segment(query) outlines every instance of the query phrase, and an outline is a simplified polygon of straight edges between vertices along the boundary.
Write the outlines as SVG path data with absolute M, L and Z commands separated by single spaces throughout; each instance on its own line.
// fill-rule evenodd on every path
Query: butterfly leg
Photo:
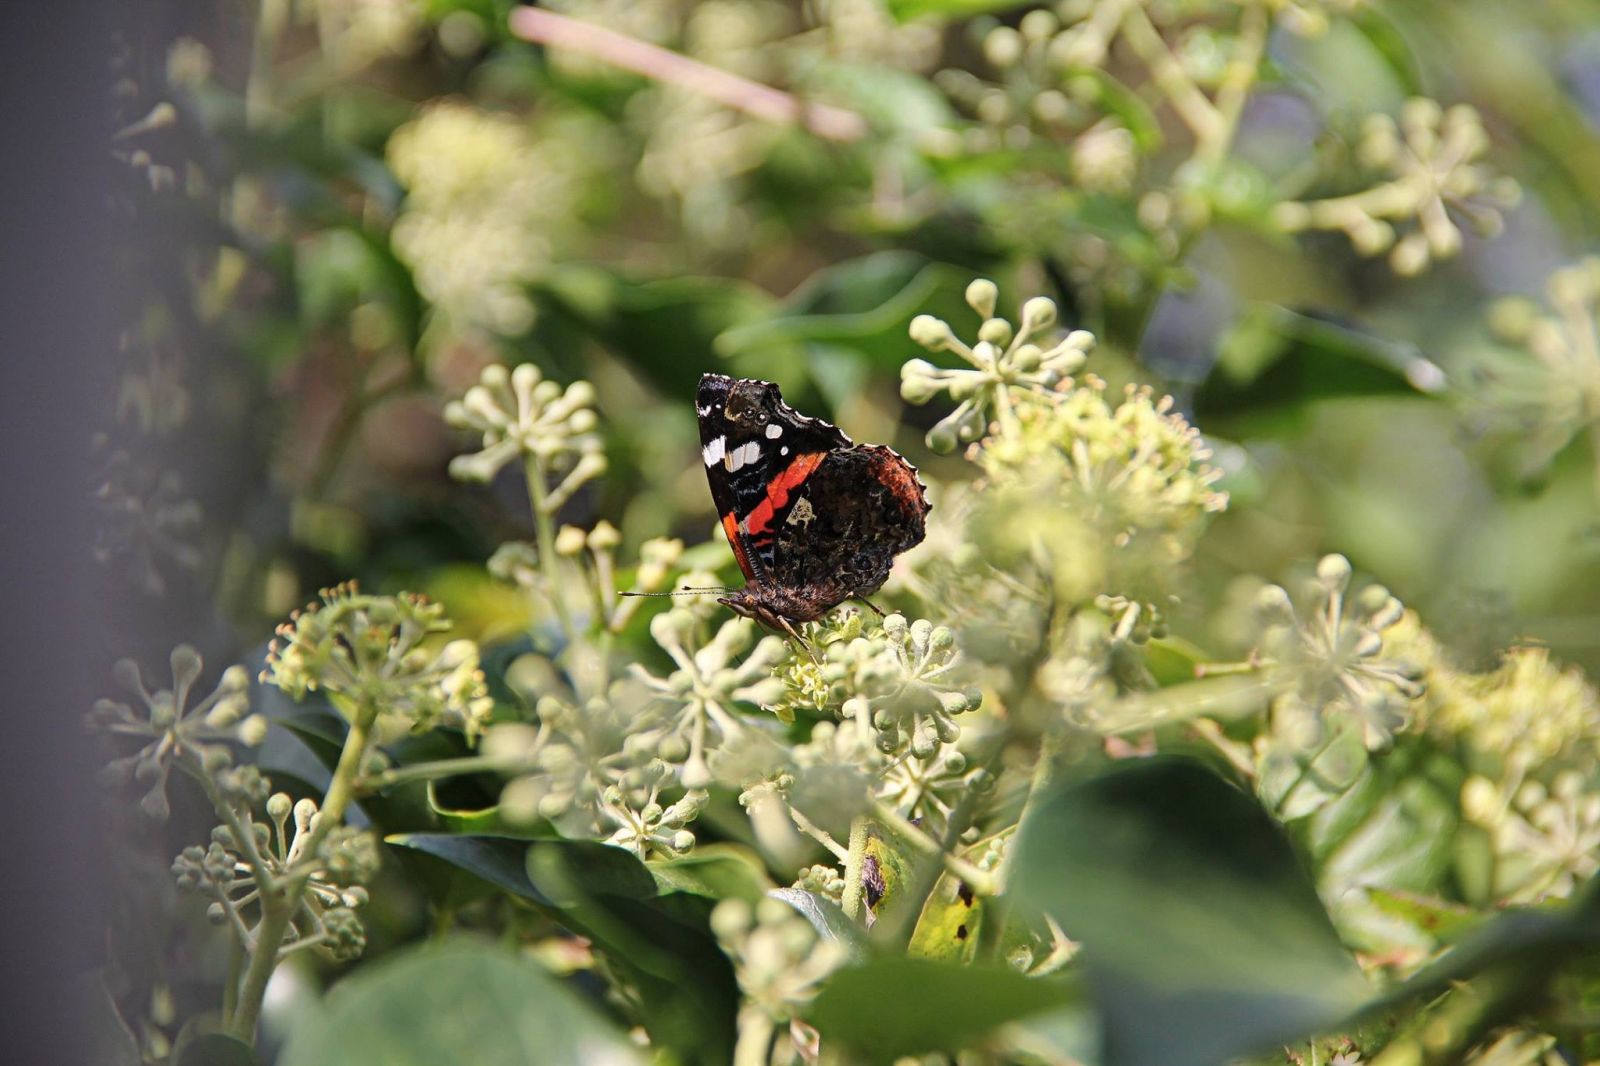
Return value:
M 856 599 L 870 608 L 881 618 L 886 617 L 886 612 L 864 596 L 857 596 Z
M 780 615 L 773 615 L 779 626 L 793 643 L 810 658 L 813 664 L 820 665 L 820 659 L 813 648 L 792 624 L 788 619 Z

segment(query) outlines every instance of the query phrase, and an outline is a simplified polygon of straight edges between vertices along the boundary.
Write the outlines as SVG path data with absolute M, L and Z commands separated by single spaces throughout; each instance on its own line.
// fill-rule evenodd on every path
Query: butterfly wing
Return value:
M 849 438 L 829 423 L 802 415 L 783 402 L 776 384 L 706 373 L 700 381 L 696 401 L 704 462 L 714 503 L 725 532 L 748 583 L 760 585 L 771 581 L 778 545 L 776 530 L 795 504 L 797 490 L 812 477 L 830 455 L 853 447 Z
M 923 541 L 928 505 L 923 487 L 910 463 L 887 446 L 858 446 L 829 453 L 793 493 L 773 525 L 768 573 L 772 582 L 785 587 L 811 590 L 819 609 L 874 592 L 887 580 L 895 556 Z

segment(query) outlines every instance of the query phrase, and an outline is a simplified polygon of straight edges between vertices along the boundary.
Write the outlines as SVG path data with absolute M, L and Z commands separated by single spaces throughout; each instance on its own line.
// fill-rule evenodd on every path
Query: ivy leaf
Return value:
M 1015 889 L 1023 901 L 1054 917 L 1067 935 L 1079 941 L 1103 1024 L 1106 1066 L 1146 1066 L 1174 1062 L 1223 1062 L 1338 1022 L 1363 1004 L 1367 984 L 1343 945 L 1284 832 L 1251 797 L 1192 761 L 1154 758 L 1059 788 L 1027 816 L 1017 842 Z
M 185 1025 L 175 1039 L 171 1059 L 172 1066 L 258 1066 L 258 1060 L 252 1047 L 238 1038 L 219 1031 L 219 1020 L 214 1016 L 197 1018 Z
M 852 961 L 862 961 L 869 955 L 869 946 L 861 926 L 846 916 L 840 906 L 829 899 L 814 892 L 788 887 L 773 890 L 768 894 L 789 904 L 811 923 L 821 937 L 844 944 Z
M 644 1061 L 623 1032 L 600 1012 L 530 960 L 493 945 L 474 941 L 458 941 L 403 949 L 384 959 L 362 967 L 336 986 L 320 1008 L 297 1015 L 279 1066 L 316 1066 L 344 1062 L 381 1062 L 389 1066 L 431 1066 L 445 1062 L 469 1066 L 519 1066 L 526 1063 L 626 1066 Z
M 864 1062 L 886 1063 L 907 1055 L 960 1049 L 1010 1021 L 1068 1006 L 1080 999 L 1076 986 L 1053 978 L 1027 978 L 1008 968 L 958 965 L 930 959 L 886 957 L 837 972 L 821 991 L 808 1017 L 827 1043 L 835 1041 L 857 1053 Z
M 527 840 L 507 837 L 443 833 L 404 833 L 387 836 L 384 842 L 400 847 L 409 848 L 438 858 L 516 896 L 546 905 L 550 903 L 529 878 L 526 871 Z
M 754 904 L 773 887 L 760 863 L 748 850 L 738 846 L 713 844 L 696 848 L 693 853 L 680 858 L 647 862 L 646 866 L 662 892 L 680 891 L 713 899 L 738 898 Z

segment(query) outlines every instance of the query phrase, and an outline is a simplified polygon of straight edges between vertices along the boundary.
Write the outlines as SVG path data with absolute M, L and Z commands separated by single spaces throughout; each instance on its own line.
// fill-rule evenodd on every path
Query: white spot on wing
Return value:
M 702 454 L 706 466 L 711 467 L 724 460 L 724 451 L 726 442 L 724 436 L 720 436 L 702 448 Z
M 786 446 L 782 446 L 780 449 L 780 454 L 785 456 L 789 454 L 789 448 Z
M 729 472 L 736 472 L 744 466 L 754 462 L 760 457 L 760 448 L 758 443 L 752 441 L 736 448 L 727 454 L 724 462 Z
M 769 423 L 765 429 L 765 436 L 769 439 L 777 439 L 782 433 L 782 427 L 776 423 Z

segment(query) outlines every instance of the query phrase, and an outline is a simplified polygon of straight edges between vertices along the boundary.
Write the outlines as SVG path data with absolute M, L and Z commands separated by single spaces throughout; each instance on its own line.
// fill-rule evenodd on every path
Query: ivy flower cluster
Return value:
M 827 977 L 847 961 L 847 952 L 841 941 L 820 937 L 816 929 L 789 904 L 768 896 L 753 906 L 741 899 L 727 899 L 718 903 L 711 916 L 712 930 L 733 963 L 744 1001 L 739 1020 L 741 1050 L 752 1045 L 763 1052 L 759 1057 L 749 1052 L 735 1057 L 738 1062 L 766 1061 L 766 1047 L 777 1025 L 787 1025 L 801 1016 Z
M 1490 145 L 1477 110 L 1465 104 L 1446 109 L 1428 98 L 1413 98 L 1402 107 L 1398 122 L 1386 115 L 1371 115 L 1366 121 L 1355 153 L 1361 165 L 1383 177 L 1379 182 L 1357 193 L 1306 202 L 1284 202 L 1273 208 L 1273 221 L 1287 233 L 1318 229 L 1343 231 L 1360 254 L 1371 256 L 1387 251 L 1389 265 L 1398 275 L 1409 276 L 1422 272 L 1431 262 L 1453 257 L 1462 248 L 1462 230 L 1456 219 L 1463 219 L 1481 235 L 1492 236 L 1502 228 L 1501 210 L 1514 205 L 1521 195 L 1515 181 L 1495 174 L 1482 160 Z
M 296 700 L 321 691 L 347 716 L 354 718 L 360 708 L 372 709 L 386 735 L 423 731 L 445 723 L 463 728 L 470 740 L 480 733 L 493 709 L 474 642 L 459 639 L 434 648 L 428 639 L 451 628 L 441 606 L 420 595 L 365 596 L 353 582 L 322 591 L 321 600 L 312 602 L 279 627 L 260 680 L 276 685 Z
M 447 99 L 429 104 L 391 134 L 386 151 L 387 164 L 408 194 L 392 232 L 394 250 L 412 269 L 418 287 L 435 310 L 453 322 L 512 336 L 525 333 L 535 313 L 524 286 L 542 272 L 575 212 L 582 183 L 578 164 L 592 157 L 589 153 L 563 151 L 557 130 L 540 135 L 530 121 L 512 114 L 483 110 L 463 100 Z
M 566 471 L 564 478 L 549 489 L 541 504 L 550 511 L 557 510 L 579 487 L 606 471 L 605 459 L 596 430 L 597 419 L 593 410 L 594 390 L 587 382 L 577 381 L 564 388 L 545 378 L 533 364 L 522 364 L 511 370 L 498 363 L 484 369 L 478 382 L 459 400 L 446 405 L 445 418 L 450 425 L 481 434 L 481 450 L 454 458 L 449 466 L 451 475 L 462 480 L 488 482 L 508 463 L 520 457 L 535 459 L 552 471 Z
M 1478 418 L 1490 427 L 1519 439 L 1527 472 L 1540 472 L 1561 450 L 1582 433 L 1600 441 L 1600 257 L 1588 257 L 1552 273 L 1547 282 L 1544 308 L 1527 298 L 1509 297 L 1491 307 L 1490 326 L 1499 339 L 1521 350 L 1492 358 L 1478 368 L 1472 396 Z M 1600 487 L 1600 462 L 1596 462 L 1596 484 Z
M 215 923 L 229 925 L 243 948 L 254 950 L 261 926 L 245 916 L 260 903 L 262 883 L 281 883 L 292 878 L 305 878 L 305 887 L 278 951 L 278 958 L 319 946 L 341 961 L 358 957 L 365 945 L 365 930 L 355 911 L 369 901 L 366 887 L 381 865 L 374 834 L 348 826 L 337 827 L 313 843 L 313 831 L 319 815 L 317 802 L 307 797 L 294 804 L 285 792 L 265 796 L 269 786 L 253 767 L 240 767 L 248 780 L 235 782 L 224 790 L 236 817 L 214 829 L 208 847 L 188 846 L 173 861 L 172 870 L 179 887 L 211 897 L 206 916 Z M 264 802 L 266 822 L 253 821 L 249 811 Z
M 694 640 L 701 624 L 690 612 L 676 608 L 651 619 L 650 631 L 657 644 L 670 655 L 677 668 L 664 677 L 656 677 L 637 664 L 631 668 L 634 675 L 669 708 L 665 736 L 676 739 L 683 747 L 681 779 L 687 788 L 702 788 L 714 780 L 707 759 L 709 750 L 740 734 L 746 728 L 736 708 L 740 703 L 759 705 L 776 703 L 784 693 L 784 682 L 773 675 L 773 669 L 789 652 L 782 638 L 769 635 L 755 642 L 755 623 L 742 617 L 729 620 L 703 645 Z
M 879 750 L 891 755 L 906 752 L 923 759 L 933 756 L 942 746 L 954 743 L 961 734 L 956 718 L 980 706 L 981 694 L 963 684 L 954 631 L 921 618 L 911 623 L 902 615 L 890 614 L 872 638 L 859 638 L 843 645 L 838 656 L 846 668 L 847 687 L 853 694 L 839 707 L 842 717 L 869 725 Z
M 1344 556 L 1326 555 L 1317 565 L 1315 576 L 1307 585 L 1302 608 L 1297 612 L 1289 593 L 1278 585 L 1265 586 L 1258 599 L 1258 609 L 1265 627 L 1260 646 L 1266 663 L 1282 672 L 1287 688 L 1274 703 L 1274 713 L 1307 748 L 1322 738 L 1324 729 L 1352 725 L 1369 751 L 1381 748 L 1409 723 L 1411 704 L 1424 693 L 1419 665 L 1391 655 L 1384 634 L 1404 618 L 1404 605 L 1384 587 L 1372 584 L 1350 595 L 1351 565 Z
M 137 707 L 121 700 L 98 699 L 88 717 L 89 728 L 116 738 L 134 737 L 143 744 L 136 752 L 113 759 L 100 774 L 106 784 L 124 784 L 134 780 L 148 787 L 139 806 L 150 817 L 164 821 L 171 813 L 166 790 L 173 765 L 183 759 L 193 772 L 220 773 L 233 764 L 232 743 L 253 746 L 263 741 L 269 725 L 264 717 L 250 713 L 249 674 L 242 665 L 227 668 L 212 691 L 195 701 L 195 687 L 204 667 L 198 651 L 186 644 L 174 648 L 170 656 L 171 688 L 148 689 L 138 665 L 131 660 L 120 660 L 113 668 L 114 679 L 134 696 Z
M 974 280 L 965 291 L 968 304 L 982 319 L 976 344 L 969 345 L 957 337 L 947 322 L 928 315 L 918 315 L 909 326 L 912 339 L 931 352 L 953 352 L 973 368 L 941 369 L 921 359 L 909 361 L 902 369 L 901 395 L 910 403 L 923 404 L 944 392 L 959 405 L 928 433 L 928 445 L 936 451 L 952 451 L 958 442 L 973 442 L 988 433 L 991 420 L 997 418 L 1008 426 L 1015 424 L 1019 407 L 1042 402 L 1048 392 L 1082 366 L 1094 338 L 1086 331 L 1076 329 L 1048 347 L 1035 341 L 1055 324 L 1057 315 L 1054 302 L 1039 296 L 1024 303 L 1019 326 L 995 315 L 999 288 L 987 279 Z

